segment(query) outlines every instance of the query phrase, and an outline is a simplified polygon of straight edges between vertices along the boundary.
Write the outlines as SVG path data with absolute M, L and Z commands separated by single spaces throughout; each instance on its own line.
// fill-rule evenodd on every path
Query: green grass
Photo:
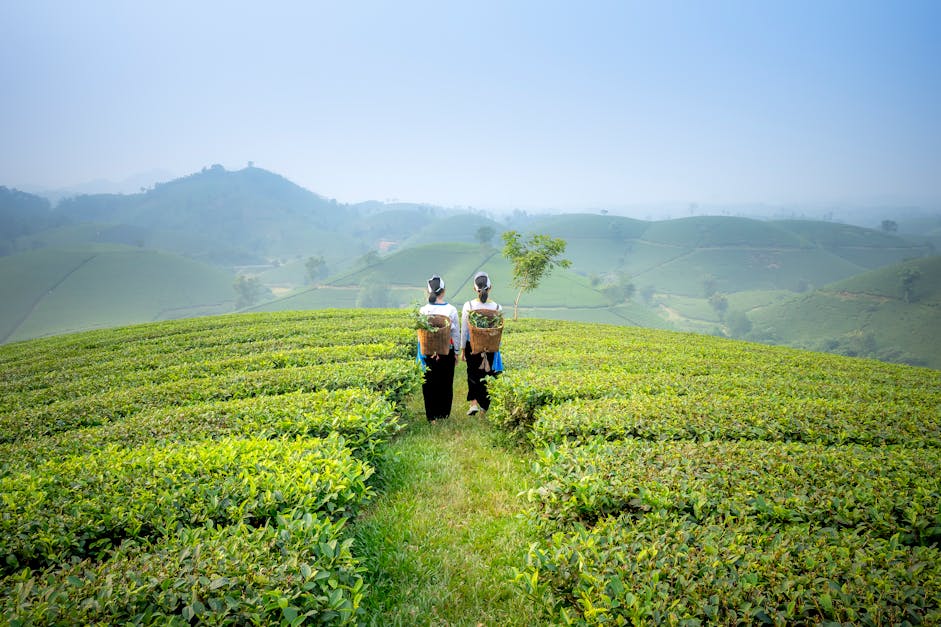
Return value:
M 536 622 L 532 607 L 512 583 L 512 568 L 521 566 L 535 533 L 522 515 L 527 505 L 520 493 L 533 483 L 522 454 L 494 441 L 494 430 L 483 417 L 467 417 L 465 367 L 461 363 L 455 374 L 455 395 L 451 418 L 431 425 L 426 422 L 420 392 L 411 399 L 407 408 L 412 417 L 408 429 L 391 444 L 388 460 L 377 472 L 385 481 L 382 494 L 355 524 L 354 554 L 362 557 L 369 589 L 363 603 L 369 625 L 530 625 Z

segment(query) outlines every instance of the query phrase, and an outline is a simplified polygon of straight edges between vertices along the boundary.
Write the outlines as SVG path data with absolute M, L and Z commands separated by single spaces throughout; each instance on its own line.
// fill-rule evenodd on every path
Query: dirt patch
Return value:
M 662 304 L 661 303 L 660 307 L 666 314 L 667 320 L 673 322 L 685 320 L 686 318 L 680 314 L 676 310 Z

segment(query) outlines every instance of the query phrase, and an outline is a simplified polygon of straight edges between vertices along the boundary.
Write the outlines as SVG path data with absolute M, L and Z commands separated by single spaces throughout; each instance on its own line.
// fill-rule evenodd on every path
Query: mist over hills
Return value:
M 881 213 L 880 228 L 808 219 L 759 219 L 737 215 L 690 215 L 668 220 L 645 220 L 609 213 L 530 214 L 520 211 L 502 215 L 416 203 L 380 202 L 345 204 L 309 191 L 274 173 L 252 166 L 232 172 L 218 165 L 132 194 L 86 194 L 52 201 L 36 195 L 0 186 L 0 338 L 7 341 L 89 328 L 251 308 L 276 310 L 353 306 L 403 307 L 421 298 L 423 281 L 430 272 L 446 273 L 454 300 L 473 298 L 465 282 L 480 267 L 491 271 L 502 302 L 512 301 L 511 270 L 498 251 L 501 231 L 509 229 L 564 238 L 572 268 L 555 274 L 523 301 L 524 315 L 687 330 L 941 367 L 928 353 L 935 348 L 922 329 L 937 328 L 936 264 L 919 267 L 911 302 L 895 299 L 882 316 L 863 316 L 848 306 L 873 307 L 865 298 L 842 298 L 843 307 L 831 307 L 833 296 L 854 291 L 830 286 L 854 278 L 866 283 L 869 271 L 883 270 L 884 290 L 899 290 L 906 263 L 931 257 L 941 243 L 941 216 L 929 212 Z M 238 275 L 255 282 L 258 289 L 247 301 L 233 286 Z M 820 311 L 830 311 L 841 323 L 823 323 Z M 906 231 L 916 223 L 918 235 Z

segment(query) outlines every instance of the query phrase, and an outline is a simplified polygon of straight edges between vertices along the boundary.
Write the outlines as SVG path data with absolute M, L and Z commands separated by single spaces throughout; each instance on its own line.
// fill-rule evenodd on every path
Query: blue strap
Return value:
M 417 347 L 416 352 L 417 355 L 416 360 L 420 367 L 423 372 L 426 370 L 426 364 L 425 359 L 421 352 L 421 348 L 419 340 L 417 341 L 416 344 Z
M 501 352 L 498 350 L 495 354 L 491 368 L 495 372 L 501 372 L 504 370 L 503 365 Z

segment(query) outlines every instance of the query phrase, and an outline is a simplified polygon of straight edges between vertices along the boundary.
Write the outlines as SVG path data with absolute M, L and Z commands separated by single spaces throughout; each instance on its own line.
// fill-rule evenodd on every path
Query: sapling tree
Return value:
M 315 257 L 309 257 L 306 262 L 305 265 L 307 276 L 310 283 L 316 283 L 326 272 L 326 263 L 323 256 L 319 256 Z
M 239 274 L 233 286 L 237 295 L 235 306 L 236 309 L 242 309 L 256 304 L 261 301 L 271 297 L 272 293 L 270 289 L 263 285 L 257 277 L 247 277 Z
M 496 233 L 495 229 L 488 224 L 477 229 L 475 236 L 478 242 L 483 246 L 489 247 L 493 238 Z
M 899 275 L 901 279 L 903 296 L 906 303 L 910 303 L 915 301 L 914 284 L 921 276 L 921 271 L 915 267 L 906 267 L 900 271 Z
M 525 242 L 521 240 L 521 235 L 515 231 L 507 231 L 502 236 L 504 241 L 503 254 L 512 264 L 513 284 L 519 291 L 514 303 L 514 321 L 518 316 L 518 306 L 522 293 L 534 290 L 545 276 L 557 267 L 563 268 L 571 266 L 570 260 L 560 258 L 566 247 L 566 242 L 562 239 L 539 234 L 530 236 Z

